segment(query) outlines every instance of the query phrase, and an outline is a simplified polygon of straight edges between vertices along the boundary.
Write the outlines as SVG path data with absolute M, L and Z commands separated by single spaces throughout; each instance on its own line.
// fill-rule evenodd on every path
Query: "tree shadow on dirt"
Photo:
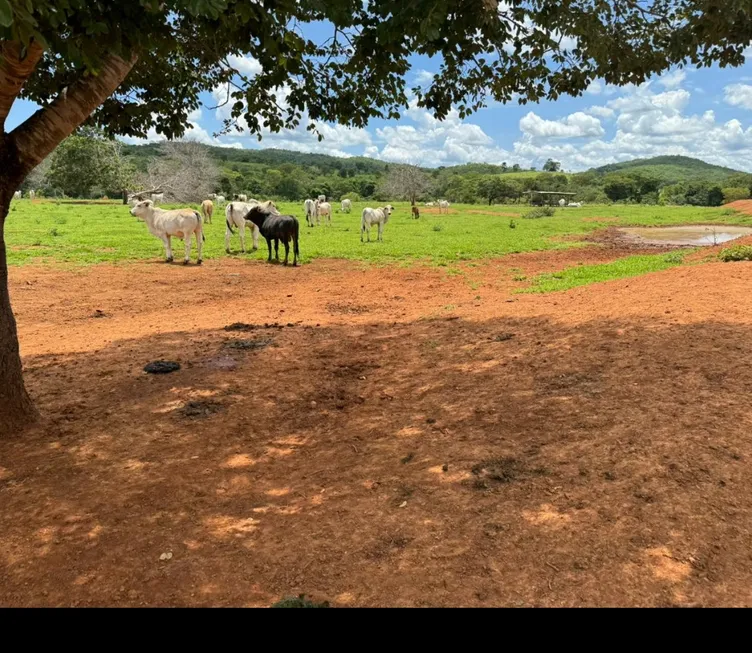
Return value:
M 228 349 L 225 344 L 239 335 L 218 329 L 175 333 L 118 342 L 95 353 L 27 357 L 28 382 L 46 417 L 38 429 L 0 444 L 0 602 L 5 605 L 268 605 L 282 596 L 304 594 L 340 605 L 629 605 L 748 604 L 752 568 L 747 545 L 752 485 L 745 463 L 752 454 L 749 402 L 752 374 L 744 359 L 752 328 L 711 321 L 686 325 L 602 320 L 571 326 L 537 317 L 470 322 L 461 319 L 311 328 L 258 329 L 245 336 L 270 342 L 263 348 Z M 181 362 L 181 371 L 156 377 L 142 373 L 143 364 L 158 358 Z

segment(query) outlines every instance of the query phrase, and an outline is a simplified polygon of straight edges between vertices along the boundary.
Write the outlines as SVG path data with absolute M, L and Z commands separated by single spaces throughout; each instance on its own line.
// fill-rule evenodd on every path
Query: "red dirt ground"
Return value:
M 209 261 L 203 268 L 141 264 L 66 269 L 20 267 L 11 276 L 28 384 L 45 417 L 38 427 L 0 444 L 0 605 L 268 605 L 284 595 L 305 594 L 343 606 L 543 606 L 752 605 L 752 521 L 751 428 L 752 263 L 709 263 L 547 295 L 512 295 L 515 276 L 616 257 L 616 250 L 588 248 L 505 257 L 450 276 L 444 268 L 368 268 L 345 262 L 317 261 L 298 269 L 231 260 Z M 166 376 L 147 376 L 143 364 L 159 358 L 179 361 L 183 369 Z M 227 346 L 238 340 L 271 341 L 265 348 L 243 350 Z M 261 326 L 248 332 L 226 332 L 223 327 L 238 321 Z
M 724 208 L 729 208 L 734 209 L 740 212 L 745 214 L 752 215 L 752 200 L 738 200 L 724 205 Z

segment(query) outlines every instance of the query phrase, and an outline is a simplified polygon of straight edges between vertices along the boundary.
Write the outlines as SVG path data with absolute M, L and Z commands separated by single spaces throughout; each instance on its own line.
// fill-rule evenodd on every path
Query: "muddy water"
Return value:
M 746 235 L 752 235 L 752 227 L 746 227 L 722 225 L 712 226 L 696 225 L 694 226 L 648 227 L 621 228 L 620 231 L 634 240 L 648 244 L 667 245 L 710 246 L 727 242 Z

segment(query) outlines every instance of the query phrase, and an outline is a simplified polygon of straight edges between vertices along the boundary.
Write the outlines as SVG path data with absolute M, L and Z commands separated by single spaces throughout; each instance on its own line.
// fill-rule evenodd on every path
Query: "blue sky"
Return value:
M 203 108 L 191 116 L 193 127 L 185 137 L 208 143 L 255 149 L 271 147 L 346 156 L 363 155 L 394 162 L 411 163 L 428 167 L 476 162 L 502 163 L 539 167 L 549 157 L 559 160 L 565 170 L 575 171 L 618 161 L 667 154 L 680 154 L 752 172 L 752 47 L 746 64 L 739 68 L 675 69 L 640 86 L 610 87 L 596 80 L 582 97 L 562 97 L 558 101 L 523 105 L 493 105 L 461 121 L 455 112 L 441 123 L 412 103 L 398 121 L 374 121 L 364 130 L 355 130 L 336 125 L 321 125 L 325 138 L 321 143 L 305 129 L 306 119 L 298 129 L 275 134 L 266 133 L 261 142 L 247 132 L 228 134 L 217 139 L 212 135 L 220 129 L 223 109 L 211 110 L 218 100 L 209 93 L 203 99 Z M 408 83 L 428 81 L 438 64 L 425 57 L 413 57 Z M 29 102 L 17 101 L 8 120 L 9 129 L 27 117 L 37 108 Z M 250 75 L 259 68 L 255 60 L 235 58 L 236 68 Z M 326 28 L 316 24 L 307 35 L 317 38 Z M 152 131 L 147 141 L 160 140 L 159 135 Z

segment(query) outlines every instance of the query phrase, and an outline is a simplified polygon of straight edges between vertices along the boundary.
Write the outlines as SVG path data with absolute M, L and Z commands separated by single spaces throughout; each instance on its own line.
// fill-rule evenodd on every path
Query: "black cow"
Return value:
M 297 266 L 299 251 L 298 243 L 299 237 L 299 222 L 294 216 L 279 214 L 261 206 L 255 206 L 245 215 L 245 220 L 251 222 L 257 226 L 261 234 L 267 242 L 269 253 L 268 261 L 272 262 L 272 240 L 274 241 L 276 262 L 280 262 L 278 248 L 280 239 L 283 243 L 285 248 L 285 257 L 284 264 L 288 265 L 289 251 L 289 243 L 292 239 L 294 257 L 293 266 Z

